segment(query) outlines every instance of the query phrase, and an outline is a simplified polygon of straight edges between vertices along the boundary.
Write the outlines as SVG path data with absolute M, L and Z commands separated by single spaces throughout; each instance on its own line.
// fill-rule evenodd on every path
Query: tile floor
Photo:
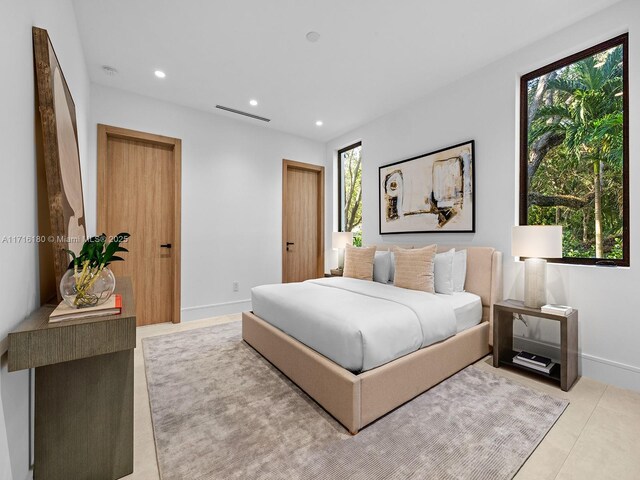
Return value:
M 586 378 L 580 378 L 569 392 L 563 392 L 557 387 L 533 376 L 511 370 L 493 368 L 489 356 L 475 364 L 481 368 L 505 376 L 531 387 L 556 396 L 569 399 L 570 405 L 516 476 L 517 480 L 536 480 L 555 479 L 559 480 L 640 479 L 640 394 L 608 385 Z M 135 353 L 135 448 L 134 473 L 124 478 L 131 480 L 154 480 L 159 478 L 158 472 L 141 343 L 142 338 L 198 328 L 241 319 L 239 314 L 223 316 L 180 324 L 160 324 L 138 328 L 138 338 Z

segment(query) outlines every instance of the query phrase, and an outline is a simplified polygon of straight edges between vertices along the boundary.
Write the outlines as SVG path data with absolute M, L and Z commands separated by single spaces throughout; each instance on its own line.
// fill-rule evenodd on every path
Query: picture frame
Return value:
M 385 165 L 379 167 L 378 183 L 379 187 L 379 231 L 380 235 L 420 233 L 475 233 L 475 140 L 470 140 L 465 142 Z
M 37 27 L 32 27 L 33 49 L 37 90 L 37 103 L 42 135 L 42 153 L 44 161 L 50 230 L 47 241 L 51 246 L 56 287 L 67 269 L 70 259 L 66 249 L 78 253 L 87 237 L 75 106 L 71 93 L 47 31 Z M 60 295 L 56 288 L 59 301 Z

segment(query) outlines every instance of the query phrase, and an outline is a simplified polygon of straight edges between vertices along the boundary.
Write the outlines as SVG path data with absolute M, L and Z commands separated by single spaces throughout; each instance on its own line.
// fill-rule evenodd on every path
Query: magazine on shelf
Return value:
M 548 366 L 552 361 L 551 359 L 543 356 L 530 353 L 525 351 L 521 351 L 515 356 L 523 361 L 539 366 L 544 367 Z
M 552 361 L 548 366 L 542 366 L 531 363 L 523 360 L 517 355 L 513 357 L 513 363 L 519 365 L 541 372 L 549 374 L 553 368 L 556 364 Z

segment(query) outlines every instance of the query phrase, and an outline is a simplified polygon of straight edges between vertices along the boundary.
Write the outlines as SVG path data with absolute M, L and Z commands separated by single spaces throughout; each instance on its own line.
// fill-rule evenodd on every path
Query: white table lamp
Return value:
M 539 308 L 547 303 L 546 298 L 546 270 L 547 262 L 544 258 L 562 258 L 562 226 L 537 226 L 514 226 L 512 230 L 512 256 L 525 257 L 525 266 L 524 305 L 531 308 Z
M 332 232 L 332 248 L 338 250 L 338 269 L 343 269 L 344 265 L 344 255 L 345 245 L 353 245 L 353 236 L 352 232 Z

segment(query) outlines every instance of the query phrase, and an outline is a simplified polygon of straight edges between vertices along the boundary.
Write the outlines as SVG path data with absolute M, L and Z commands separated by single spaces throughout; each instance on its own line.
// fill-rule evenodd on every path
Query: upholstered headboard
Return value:
M 456 246 L 438 245 L 437 252 L 444 252 L 454 248 L 458 250 L 467 249 L 467 270 L 465 284 L 465 290 L 475 294 L 481 297 L 483 308 L 483 321 L 490 321 L 490 330 L 489 345 L 493 344 L 493 329 L 492 304 L 503 299 L 503 284 L 502 253 L 491 247 L 463 246 Z M 425 245 L 403 244 L 393 245 L 381 244 L 376 246 L 377 250 L 388 250 L 396 246 L 403 248 L 419 248 Z

